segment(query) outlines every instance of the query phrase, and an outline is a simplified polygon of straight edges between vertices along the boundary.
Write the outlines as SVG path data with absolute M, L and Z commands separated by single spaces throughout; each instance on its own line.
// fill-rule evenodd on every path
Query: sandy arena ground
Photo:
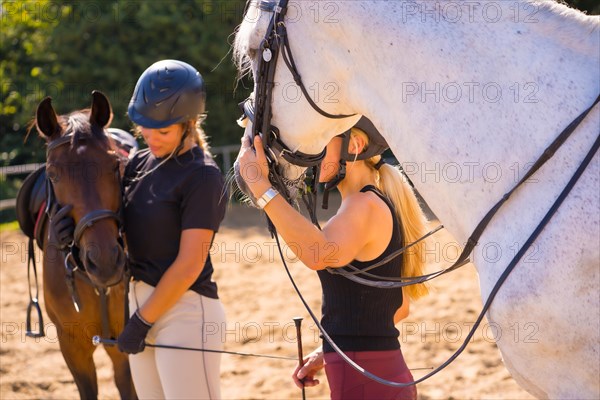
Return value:
M 222 333 L 226 350 L 296 357 L 295 329 L 291 317 L 304 316 L 303 331 L 304 350 L 306 354 L 319 344 L 318 332 L 294 291 L 281 264 L 274 242 L 267 233 L 264 218 L 258 211 L 233 204 L 215 240 L 213 256 L 220 296 L 227 311 L 228 327 Z M 77 399 L 78 392 L 59 350 L 55 331 L 46 315 L 48 337 L 38 340 L 25 337 L 25 316 L 28 299 L 26 262 L 27 240 L 18 232 L 2 232 L 0 279 L 1 324 L 2 328 L 0 350 L 0 399 Z M 431 295 L 411 305 L 411 315 L 399 324 L 403 353 L 410 368 L 431 368 L 443 363 L 460 345 L 481 309 L 477 276 L 474 266 L 468 265 L 433 282 Z M 484 323 L 464 353 L 450 366 L 418 387 L 419 399 L 533 399 L 530 395 L 518 387 L 503 365 L 489 326 Z M 223 399 L 301 399 L 301 391 L 293 385 L 290 376 L 295 365 L 293 361 L 223 355 L 221 376 Z M 317 275 L 292 259 L 290 265 L 295 278 L 311 307 L 319 314 L 321 293 Z M 104 351 L 99 349 L 94 356 L 98 366 L 100 399 L 118 399 L 118 393 L 112 381 L 112 367 Z M 446 257 L 456 256 L 456 248 L 448 234 L 443 231 L 432 239 L 429 248 L 441 250 L 437 256 L 431 255 L 431 261 L 437 260 L 448 266 Z M 327 399 L 329 390 L 323 373 L 320 386 L 306 389 L 307 399 Z M 429 369 L 412 371 L 415 378 L 423 376 Z M 291 257 L 292 251 L 283 249 Z

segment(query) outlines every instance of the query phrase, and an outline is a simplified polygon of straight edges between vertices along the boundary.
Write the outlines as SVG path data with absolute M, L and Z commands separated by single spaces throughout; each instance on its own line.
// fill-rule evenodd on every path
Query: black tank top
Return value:
M 400 348 L 398 339 L 399 331 L 394 327 L 393 317 L 395 313 L 402 305 L 403 297 L 401 288 L 383 289 L 371 287 L 354 282 L 340 275 L 330 273 L 326 270 L 320 270 L 318 274 L 323 289 L 322 316 L 321 322 L 325 330 L 331 337 L 339 348 L 344 351 L 367 351 L 394 350 Z M 394 207 L 388 198 L 373 186 L 369 185 L 362 188 L 361 192 L 371 191 L 380 197 L 388 206 L 392 214 L 393 222 L 392 236 L 387 247 L 381 255 L 375 259 L 367 262 L 354 261 L 350 264 L 359 269 L 363 269 L 381 260 L 402 247 L 402 233 L 401 222 L 397 219 Z M 400 277 L 403 261 L 403 256 L 399 256 L 386 263 L 368 272 L 379 276 L 392 277 Z M 324 352 L 334 352 L 330 344 L 324 339 L 323 348 Z M 362 279 L 378 280 L 359 274 Z M 346 266 L 341 268 L 350 271 Z

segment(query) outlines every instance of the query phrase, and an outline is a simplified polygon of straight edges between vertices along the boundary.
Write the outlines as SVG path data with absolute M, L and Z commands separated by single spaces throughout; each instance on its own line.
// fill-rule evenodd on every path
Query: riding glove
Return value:
M 149 330 L 151 329 L 152 325 L 145 321 L 141 318 L 137 310 L 131 317 L 127 323 L 123 331 L 119 336 L 117 341 L 118 343 L 118 349 L 122 352 L 130 354 L 134 354 L 141 352 L 145 349 L 145 339 Z
M 68 214 L 74 206 L 70 205 L 66 205 L 60 209 L 50 217 L 48 231 L 48 245 L 56 248 L 62 250 L 69 246 L 73 241 L 75 226 L 74 220 Z

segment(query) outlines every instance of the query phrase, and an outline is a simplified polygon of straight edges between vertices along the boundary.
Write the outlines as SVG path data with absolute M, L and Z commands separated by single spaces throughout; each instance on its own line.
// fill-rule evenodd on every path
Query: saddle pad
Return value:
M 40 209 L 46 200 L 46 182 L 45 166 L 43 166 L 31 173 L 24 181 L 17 194 L 16 207 L 17 220 L 22 231 L 27 237 L 34 238 L 36 231 L 36 222 L 38 215 Z

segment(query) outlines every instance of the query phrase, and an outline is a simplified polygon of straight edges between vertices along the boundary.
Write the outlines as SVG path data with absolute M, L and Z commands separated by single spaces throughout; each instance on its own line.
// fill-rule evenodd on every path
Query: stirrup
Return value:
M 26 336 L 34 338 L 40 338 L 45 336 L 43 322 L 42 312 L 37 298 L 32 298 L 29 304 L 27 309 L 26 328 Z M 33 331 L 31 327 L 31 313 L 33 307 L 37 312 L 38 317 L 39 329 L 37 332 Z

